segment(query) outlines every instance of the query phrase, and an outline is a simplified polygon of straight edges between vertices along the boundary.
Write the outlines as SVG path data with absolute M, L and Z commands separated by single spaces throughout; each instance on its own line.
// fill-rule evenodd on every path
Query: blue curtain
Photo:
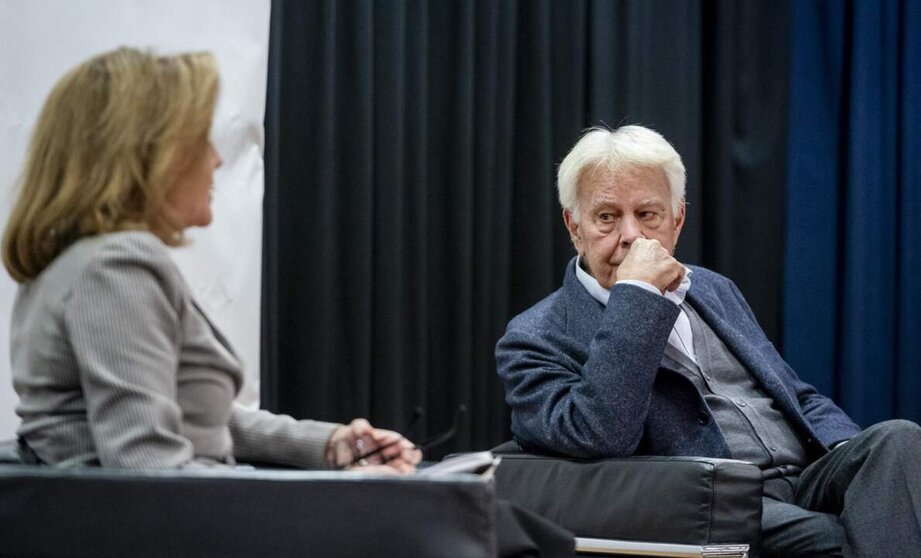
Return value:
M 888 418 L 906 418 L 921 422 L 921 0 L 867 0 L 863 1 L 803 1 L 794 3 L 792 48 L 783 335 L 785 356 L 800 376 L 834 398 L 862 427 Z

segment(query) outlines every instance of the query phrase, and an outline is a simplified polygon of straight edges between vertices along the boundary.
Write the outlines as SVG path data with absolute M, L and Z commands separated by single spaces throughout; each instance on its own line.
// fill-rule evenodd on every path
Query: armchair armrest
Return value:
M 206 470 L 134 471 L 91 468 L 66 469 L 22 465 L 0 465 L 0 523 L 3 533 L 0 556 L 151 557 L 167 556 L 272 557 L 307 556 L 443 556 L 446 548 L 459 555 L 490 557 L 496 554 L 494 494 L 492 484 L 472 475 L 454 475 L 442 478 L 373 476 L 338 472 Z
M 495 474 L 496 497 L 506 498 L 573 531 L 579 537 L 649 541 L 690 545 L 709 545 L 725 543 L 743 543 L 755 545 L 760 539 L 762 483 L 761 471 L 750 463 L 734 460 L 691 457 L 636 457 L 590 461 L 533 455 L 504 445 L 492 451 L 503 458 Z
M 0 464 L 21 464 L 24 463 L 20 454 L 20 449 L 17 440 L 13 439 L 8 440 L 0 440 Z

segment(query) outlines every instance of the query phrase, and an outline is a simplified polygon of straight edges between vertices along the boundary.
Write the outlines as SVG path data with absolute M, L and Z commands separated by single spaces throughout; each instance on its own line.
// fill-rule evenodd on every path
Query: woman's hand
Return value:
M 326 451 L 326 460 L 331 468 L 386 474 L 401 474 L 415 471 L 415 467 L 421 460 L 422 454 L 411 442 L 398 433 L 393 431 L 373 428 L 367 420 L 359 418 L 334 430 L 328 441 Z

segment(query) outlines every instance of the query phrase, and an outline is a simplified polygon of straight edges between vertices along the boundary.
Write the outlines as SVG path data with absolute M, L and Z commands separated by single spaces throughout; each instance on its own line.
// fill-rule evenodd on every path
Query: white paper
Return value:
M 13 186 L 22 168 L 26 145 L 41 107 L 56 80 L 72 67 L 95 54 L 123 46 L 153 48 L 161 54 L 201 49 L 215 52 L 221 72 L 221 92 L 211 137 L 225 164 L 215 173 L 214 222 L 209 228 L 191 231 L 192 246 L 175 251 L 176 259 L 202 306 L 233 344 L 246 369 L 247 382 L 240 399 L 244 404 L 258 404 L 263 174 L 264 118 L 267 68 L 270 0 L 0 0 L 0 222 L 5 224 L 14 195 Z M 8 342 L 15 283 L 4 273 L 0 273 L 0 439 L 12 437 L 19 422 L 13 411 L 17 399 L 12 389 Z

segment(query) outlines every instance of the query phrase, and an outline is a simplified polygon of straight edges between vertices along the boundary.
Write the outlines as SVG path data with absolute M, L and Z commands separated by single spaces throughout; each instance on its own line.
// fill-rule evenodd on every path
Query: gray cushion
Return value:
M 511 450 L 506 446 L 493 451 L 504 458 L 496 472 L 496 493 L 572 531 L 579 537 L 603 538 L 699 545 L 723 543 L 741 543 L 756 544 L 760 536 L 762 482 L 760 469 L 749 463 L 733 460 L 687 457 L 637 457 L 588 461 L 533 455 Z
M 0 440 L 0 464 L 21 464 L 22 461 L 19 450 L 19 446 L 17 440 Z
M 126 471 L 88 468 L 58 469 L 52 467 L 0 465 L 0 526 L 3 533 L 0 556 L 149 557 L 173 556 L 272 557 L 305 556 L 443 556 L 446 548 L 455 555 L 488 557 L 496 554 L 493 486 L 475 476 L 454 476 L 435 479 L 419 477 L 372 477 L 348 473 L 285 471 Z

